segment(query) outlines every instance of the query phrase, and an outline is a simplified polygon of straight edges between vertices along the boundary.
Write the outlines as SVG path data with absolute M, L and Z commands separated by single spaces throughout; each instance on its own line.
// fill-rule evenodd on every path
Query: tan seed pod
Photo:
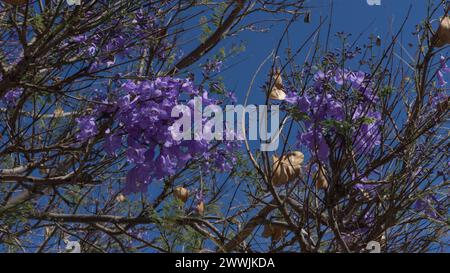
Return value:
M 264 227 L 264 229 L 262 235 L 264 238 L 268 238 L 271 237 L 272 241 L 278 241 L 282 238 L 285 233 L 285 229 L 283 227 L 276 225 L 269 224 L 265 224 Z
M 450 44 L 450 17 L 446 16 L 442 18 L 441 19 L 440 24 L 438 29 L 435 35 L 435 46 L 437 47 L 441 47 L 447 44 Z
M 176 198 L 180 200 L 184 203 L 186 202 L 189 196 L 189 190 L 183 187 L 176 187 L 174 190 L 174 194 Z
M 443 101 L 438 104 L 436 108 L 437 108 L 438 112 L 444 112 L 448 110 L 449 108 L 449 101 L 448 99 L 444 101 Z
M 294 151 L 285 155 L 281 158 L 274 156 L 272 157 L 273 161 L 272 168 L 273 173 L 273 177 L 272 182 L 274 186 L 280 186 L 286 184 L 291 181 L 295 180 L 301 173 L 301 166 L 304 160 L 304 154 L 298 151 Z
M 269 224 L 265 224 L 267 225 L 264 225 L 264 229 L 262 235 L 263 238 L 267 238 L 271 237 L 271 228 Z
M 46 168 L 45 167 L 44 165 L 39 168 L 39 173 L 44 176 L 46 176 L 50 173 L 50 169 Z
M 45 238 L 47 238 L 51 236 L 54 230 L 54 227 L 45 227 Z
M 271 91 L 269 98 L 273 100 L 284 100 L 286 98 L 286 94 L 285 93 L 282 89 L 278 89 L 278 88 L 274 86 Z
M 204 213 L 205 208 L 204 203 L 205 202 L 200 202 L 196 207 L 196 212 L 197 210 L 198 214 L 203 215 Z
M 119 193 L 116 198 L 116 201 L 121 203 L 122 202 L 126 201 L 126 197 L 121 193 Z
M 55 118 L 59 118 L 63 116 L 64 115 L 64 111 L 61 107 L 57 107 L 54 112 L 54 116 Z
M 381 247 L 385 247 L 386 245 L 386 238 L 384 234 L 383 234 L 379 237 L 378 242 L 380 243 Z
M 285 230 L 283 228 L 276 226 L 275 228 L 274 226 L 273 236 L 272 234 L 272 239 L 273 241 L 277 241 L 281 240 L 284 234 L 285 234 Z
M 320 166 L 316 174 L 316 188 L 318 189 L 322 189 L 326 190 L 328 188 L 329 184 L 326 177 L 326 170 L 321 166 Z
M 277 70 L 274 72 L 272 77 L 273 77 L 274 84 L 269 95 L 269 98 L 273 100 L 283 100 L 286 98 L 286 94 L 284 91 L 283 81 L 282 78 L 281 73 L 279 69 L 275 69 Z
M 282 88 L 284 87 L 281 73 L 282 72 L 278 69 L 277 68 L 273 76 L 274 80 L 274 86 L 280 89 L 284 89 Z

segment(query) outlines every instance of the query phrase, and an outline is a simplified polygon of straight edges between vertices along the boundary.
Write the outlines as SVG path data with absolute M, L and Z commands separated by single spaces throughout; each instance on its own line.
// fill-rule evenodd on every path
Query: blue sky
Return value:
M 361 45 L 368 41 L 368 37 L 372 34 L 380 36 L 384 41 L 398 30 L 404 19 L 410 6 L 412 7 L 410 17 L 407 23 L 403 35 L 404 43 L 414 42 L 414 38 L 411 34 L 414 30 L 416 24 L 426 17 L 426 0 L 381 0 L 381 6 L 369 6 L 365 0 L 333 0 L 333 14 L 330 16 L 331 0 L 319 0 L 315 1 L 309 0 L 306 4 L 312 12 L 311 23 L 305 24 L 302 19 L 292 26 L 289 37 L 292 45 L 297 46 L 305 42 L 307 38 L 318 26 L 321 18 L 331 18 L 332 22 L 331 36 L 329 47 L 334 48 L 338 47 L 338 40 L 333 38 L 335 33 L 341 31 L 352 34 L 354 39 L 363 33 L 357 44 Z M 238 38 L 245 42 L 247 50 L 233 61 L 238 63 L 233 67 L 223 73 L 227 88 L 235 90 L 240 102 L 242 102 L 253 74 L 261 63 L 272 51 L 280 38 L 284 25 L 273 25 L 272 30 L 267 33 L 254 33 L 248 32 L 242 33 Z M 267 78 L 270 67 L 269 63 L 258 77 L 251 98 L 251 103 L 259 103 L 258 99 L 262 94 L 259 88 Z M 325 41 L 328 22 L 323 26 L 321 39 Z M 302 61 L 302 52 L 298 59 Z M 271 16 L 265 17 L 272 20 Z

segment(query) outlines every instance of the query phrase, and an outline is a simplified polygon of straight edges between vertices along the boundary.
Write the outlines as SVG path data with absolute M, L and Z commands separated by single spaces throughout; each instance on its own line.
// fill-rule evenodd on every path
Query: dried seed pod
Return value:
M 277 70 L 274 72 L 272 77 L 273 77 L 274 84 L 269 95 L 269 98 L 275 100 L 283 100 L 286 98 L 286 94 L 284 91 L 283 81 L 282 78 L 281 73 L 279 69 L 275 69 Z
M 379 238 L 378 240 L 382 248 L 384 248 L 386 245 L 386 238 L 384 234 L 382 234 Z
M 371 197 L 370 193 L 365 190 L 362 190 L 363 196 L 366 200 L 370 200 L 371 198 Z
M 189 196 L 189 190 L 183 187 L 176 187 L 174 190 L 174 194 L 176 198 L 180 200 L 184 203 L 186 202 Z
M 268 238 L 271 237 L 272 241 L 278 241 L 282 238 L 285 233 L 285 229 L 282 227 L 278 225 L 274 225 L 269 223 L 264 225 L 264 229 L 262 235 L 264 238 Z
M 441 112 L 442 113 L 448 110 L 449 108 L 449 100 L 447 99 L 443 101 L 442 101 L 439 103 L 438 104 L 436 108 L 437 108 L 438 112 Z
M 59 107 L 57 107 L 54 112 L 54 117 L 57 118 L 63 117 L 64 113 L 64 112 L 63 108 Z
M 437 47 L 441 47 L 447 44 L 450 44 L 450 17 L 446 16 L 441 19 L 439 28 L 438 29 L 434 37 L 435 37 L 435 46 Z
M 27 3 L 27 0 L 4 0 L 2 1 L 12 5 L 22 5 Z
M 273 100 L 283 100 L 287 97 L 286 96 L 285 92 L 281 89 L 279 89 L 274 86 L 272 89 L 271 94 L 270 92 L 269 98 Z
M 121 193 L 119 193 L 116 198 L 116 201 L 121 203 L 122 202 L 126 201 L 126 197 Z
M 39 169 L 39 173 L 44 176 L 45 176 L 49 175 L 50 171 L 50 169 L 49 168 L 45 168 L 44 164 L 43 166 L 40 166 Z
M 322 167 L 324 166 L 320 166 L 315 176 L 316 184 L 316 188 L 318 189 L 322 189 L 326 190 L 328 188 L 329 184 L 326 177 L 326 170 Z
M 265 223 L 264 228 L 262 235 L 263 238 L 267 238 L 271 237 L 272 229 L 270 224 L 266 224 Z
M 280 89 L 283 89 L 284 85 L 283 87 L 283 82 L 280 69 L 277 68 L 273 76 L 274 84 L 274 86 Z
M 200 202 L 196 207 L 196 210 L 198 214 L 203 215 L 204 213 L 205 205 L 204 207 L 204 202 Z
M 54 227 L 47 227 L 49 226 L 45 227 L 45 231 L 44 232 L 45 238 L 47 238 L 51 236 L 54 230 Z
M 272 182 L 274 186 L 280 186 L 286 184 L 291 181 L 292 181 L 300 175 L 301 171 L 301 166 L 303 162 L 304 158 L 304 154 L 298 151 L 294 151 L 283 156 L 281 159 L 276 156 L 272 157 L 273 161 L 272 168 L 273 173 L 273 177 Z

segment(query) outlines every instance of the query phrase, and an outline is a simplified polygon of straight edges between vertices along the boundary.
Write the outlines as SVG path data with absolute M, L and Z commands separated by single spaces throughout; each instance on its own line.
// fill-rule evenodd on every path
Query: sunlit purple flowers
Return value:
M 149 183 L 154 179 L 159 180 L 171 175 L 175 175 L 177 171 L 185 167 L 190 160 L 196 158 L 201 158 L 208 168 L 213 167 L 223 171 L 232 167 L 233 158 L 229 156 L 229 152 L 235 146 L 228 144 L 217 147 L 210 153 L 214 143 L 201 140 L 174 140 L 169 129 L 176 119 L 171 116 L 172 109 L 184 100 L 188 101 L 188 106 L 191 97 L 201 93 L 190 80 L 168 77 L 161 77 L 154 80 L 139 81 L 125 81 L 117 92 L 118 98 L 114 100 L 107 100 L 93 109 L 97 117 L 113 117 L 113 124 L 105 132 L 104 149 L 111 156 L 118 155 L 123 147 L 127 160 L 133 165 L 126 178 L 126 192 L 132 192 L 145 191 Z M 98 134 L 95 116 L 85 116 L 77 119 L 79 130 L 77 137 L 79 141 L 84 141 Z M 203 92 L 204 104 L 214 104 L 216 100 L 208 98 L 207 93 Z

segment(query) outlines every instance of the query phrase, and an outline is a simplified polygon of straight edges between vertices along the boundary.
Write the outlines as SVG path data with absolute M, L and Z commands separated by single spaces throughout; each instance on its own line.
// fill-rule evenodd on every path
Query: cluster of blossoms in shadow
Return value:
M 136 49 L 144 42 L 151 46 L 155 56 L 161 59 L 166 58 L 166 52 L 171 46 L 167 39 L 161 39 L 164 35 L 163 26 L 154 15 L 146 13 L 140 8 L 131 17 L 131 21 L 117 20 L 112 21 L 94 33 L 86 33 L 75 36 L 61 46 L 64 47 L 76 46 L 80 48 L 79 53 L 83 55 L 90 62 L 89 67 L 90 72 L 100 72 L 114 66 L 120 60 L 125 60 L 131 58 L 138 58 Z M 86 14 L 87 18 L 95 17 L 96 13 Z M 123 28 L 116 26 L 124 24 Z
M 325 172 L 322 179 L 326 179 L 326 169 L 330 170 L 333 163 L 343 158 L 348 162 L 356 162 L 356 158 L 375 158 L 377 152 L 374 148 L 381 145 L 383 119 L 382 114 L 383 110 L 380 106 L 379 86 L 372 75 L 363 71 L 344 68 L 340 64 L 331 62 L 325 69 L 319 70 L 313 74 L 313 84 L 300 94 L 292 89 L 287 94 L 282 104 L 292 117 L 302 125 L 297 137 L 297 147 L 305 147 L 309 154 L 310 165 L 315 173 Z M 377 203 L 387 196 L 388 188 L 386 184 L 377 182 L 382 173 L 379 169 L 375 169 L 368 174 L 362 175 L 356 165 L 348 170 L 350 174 L 346 179 L 345 185 L 350 187 L 348 192 L 352 201 L 361 204 L 373 202 Z M 351 214 L 343 215 L 342 238 L 347 245 L 363 248 L 366 236 L 371 236 L 370 232 L 376 225 L 377 208 L 373 206 L 361 206 L 359 210 L 354 210 Z M 444 200 L 439 201 L 435 195 L 431 194 L 417 200 L 411 204 L 411 209 L 433 219 L 445 221 L 445 216 Z M 441 56 L 439 68 L 437 72 L 438 87 L 429 104 L 433 112 L 444 109 L 441 104 L 448 101 L 445 76 L 450 71 L 446 64 L 446 58 Z M 333 59 L 340 56 L 329 53 L 327 59 Z M 355 55 L 347 56 L 342 59 L 352 59 Z M 309 68 L 301 73 L 310 72 Z M 330 184 L 327 180 L 325 188 Z M 378 238 L 381 242 L 384 237 Z
M 315 86 L 300 96 L 294 93 L 289 94 L 285 101 L 295 106 L 294 111 L 304 115 L 300 117 L 304 119 L 306 131 L 298 135 L 299 143 L 305 145 L 314 156 L 321 161 L 326 161 L 330 155 L 330 146 L 353 145 L 353 152 L 358 153 L 368 153 L 374 146 L 379 144 L 379 124 L 381 117 L 380 113 L 374 108 L 378 98 L 372 91 L 371 86 L 370 76 L 362 71 L 353 71 L 337 68 L 326 72 L 318 71 L 314 76 Z

